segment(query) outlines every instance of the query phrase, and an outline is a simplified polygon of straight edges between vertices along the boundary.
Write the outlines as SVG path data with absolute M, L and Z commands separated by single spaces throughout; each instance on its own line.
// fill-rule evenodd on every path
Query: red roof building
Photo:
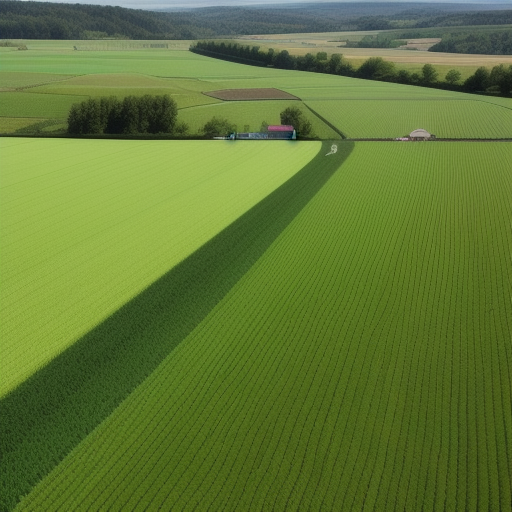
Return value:
M 292 132 L 294 131 L 294 127 L 290 125 L 269 125 L 268 127 L 268 131 L 287 132 Z

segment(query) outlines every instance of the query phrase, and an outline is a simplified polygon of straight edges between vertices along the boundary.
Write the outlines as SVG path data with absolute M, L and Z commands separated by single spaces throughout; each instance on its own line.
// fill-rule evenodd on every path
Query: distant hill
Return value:
M 260 34 L 339 31 L 346 30 L 380 30 L 396 28 L 409 28 L 468 25 L 495 25 L 512 23 L 512 10 L 494 11 L 500 5 L 479 5 L 480 11 L 475 11 L 475 5 L 453 4 L 353 3 L 301 4 L 281 6 L 243 7 L 221 7 L 194 9 L 178 12 L 157 12 L 116 7 L 26 1 L 0 0 L 0 34 L 3 39 L 93 39 L 108 38 L 131 39 L 199 39 L 248 34 Z

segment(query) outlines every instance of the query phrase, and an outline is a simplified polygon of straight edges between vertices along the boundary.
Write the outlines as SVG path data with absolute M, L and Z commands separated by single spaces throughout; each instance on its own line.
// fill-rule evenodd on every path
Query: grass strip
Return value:
M 258 259 L 293 219 L 336 171 L 353 149 L 353 142 L 338 142 L 338 152 L 328 156 L 333 141 L 325 141 L 318 155 L 294 176 L 194 253 L 155 282 L 26 381 L 0 402 L 0 450 L 3 470 L 0 476 L 0 510 L 12 510 L 21 498 L 124 400 L 201 321 Z

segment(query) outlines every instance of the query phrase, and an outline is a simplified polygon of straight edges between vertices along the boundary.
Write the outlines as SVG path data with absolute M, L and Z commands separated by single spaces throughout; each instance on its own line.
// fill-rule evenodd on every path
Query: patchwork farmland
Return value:
M 0 73 L 0 133 L 14 133 L 20 135 L 30 133 L 30 118 L 35 130 L 45 134 L 64 129 L 70 106 L 86 99 L 104 96 L 155 95 L 169 94 L 176 102 L 179 110 L 178 119 L 189 125 L 189 135 L 198 135 L 202 126 L 212 117 L 225 117 L 241 131 L 258 131 L 262 123 L 279 124 L 279 113 L 291 105 L 300 107 L 313 125 L 313 135 L 323 140 L 333 138 L 396 138 L 421 127 L 442 138 L 510 138 L 512 99 L 466 94 L 451 91 L 356 79 L 346 77 L 249 66 L 208 58 L 186 51 L 148 50 L 72 51 L 72 42 L 55 42 L 55 47 L 36 40 L 27 52 L 6 52 L 2 54 L 2 69 Z M 216 97 L 220 91 L 227 90 L 230 98 L 236 93 L 244 99 L 243 90 L 283 90 L 283 98 L 290 95 L 295 99 L 252 101 L 224 101 Z
M 68 52 L 43 46 L 38 50 L 4 57 L 0 80 L 5 79 L 2 126 L 21 126 L 24 121 L 66 123 L 59 110 L 84 97 L 137 94 L 170 94 L 179 103 L 179 117 L 195 130 L 215 114 L 257 130 L 262 122 L 277 123 L 283 106 L 298 105 L 309 117 L 321 141 L 232 141 L 90 140 L 5 137 L 0 139 L 0 246 L 2 267 L 0 389 L 0 511 L 172 510 L 177 511 L 509 511 L 512 507 L 512 301 L 512 176 L 509 170 L 512 142 L 368 142 L 341 140 L 341 134 L 353 138 L 394 138 L 420 127 L 447 138 L 510 139 L 511 101 L 331 76 L 242 66 L 178 51 Z M 202 94 L 211 90 L 279 88 L 299 100 L 224 101 Z

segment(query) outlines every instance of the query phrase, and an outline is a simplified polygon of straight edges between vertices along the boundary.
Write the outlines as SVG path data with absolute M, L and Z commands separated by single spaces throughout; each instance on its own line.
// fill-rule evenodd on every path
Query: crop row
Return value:
M 273 145 L 262 156 L 255 146 L 208 144 L 200 147 L 209 154 L 208 166 L 198 148 L 198 142 L 168 144 L 151 141 L 130 144 L 120 141 L 26 141 L 20 154 L 20 145 L 4 141 L 3 160 L 8 170 L 2 184 L 2 204 L 1 245 L 3 266 L 2 321 L 1 332 L 3 355 L 1 363 L 2 395 L 24 380 L 34 371 L 209 239 L 291 176 L 318 151 L 319 144 L 295 146 Z
M 18 510 L 426 510 L 509 511 L 511 503 L 511 413 L 510 282 L 505 276 L 512 276 L 509 227 L 511 182 L 506 163 L 509 144 L 358 144 L 343 165 L 228 294 L 141 386 L 21 503 Z
M 375 100 L 329 99 L 331 100 L 308 100 L 306 104 L 350 138 L 393 138 L 406 136 L 416 128 L 423 128 L 441 138 L 487 138 L 492 139 L 509 138 L 512 131 L 512 117 L 510 108 L 479 101 L 458 99 L 400 100 L 375 99 Z
M 346 143 L 347 151 L 340 150 L 336 159 L 326 160 L 321 173 L 312 162 L 195 252 L 52 361 L 0 402 L 1 449 L 6 466 L 13 467 L 2 474 L 2 497 L 8 496 L 9 508 L 19 495 L 24 494 L 117 406 L 206 315 L 258 258 L 329 177 L 353 145 Z M 312 149 L 318 149 L 318 144 L 312 144 Z

